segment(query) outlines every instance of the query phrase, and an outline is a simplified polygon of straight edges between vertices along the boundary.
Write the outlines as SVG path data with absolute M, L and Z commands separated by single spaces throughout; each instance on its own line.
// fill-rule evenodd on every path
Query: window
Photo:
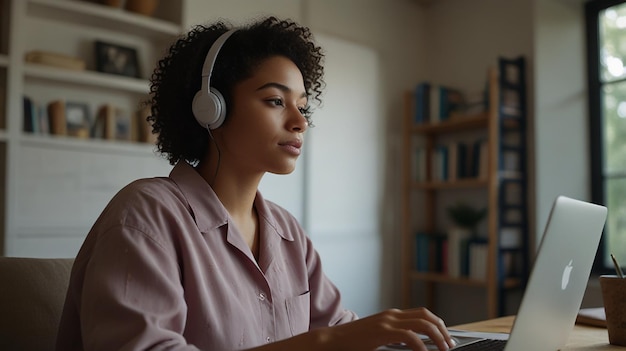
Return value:
M 594 267 L 596 273 L 614 272 L 609 253 L 613 253 L 624 267 L 626 260 L 626 66 L 626 0 L 594 0 L 586 3 L 585 7 L 587 38 L 588 81 L 590 128 L 591 176 L 592 201 L 604 204 L 608 207 L 608 218 Z

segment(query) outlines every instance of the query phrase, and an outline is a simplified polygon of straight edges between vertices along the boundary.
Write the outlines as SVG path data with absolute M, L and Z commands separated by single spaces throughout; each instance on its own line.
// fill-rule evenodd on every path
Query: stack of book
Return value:
M 460 112 L 464 105 L 464 97 L 460 90 L 442 85 L 432 84 L 428 82 L 421 82 L 416 86 L 415 93 L 415 123 L 419 124 L 426 123 L 435 123 L 448 119 L 456 112 Z

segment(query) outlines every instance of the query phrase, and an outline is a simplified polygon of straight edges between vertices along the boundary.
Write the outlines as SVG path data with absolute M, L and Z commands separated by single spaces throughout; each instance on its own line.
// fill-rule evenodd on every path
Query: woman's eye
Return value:
M 276 99 L 272 99 L 268 100 L 268 102 L 276 106 L 284 106 L 283 100 L 279 98 L 274 98 Z

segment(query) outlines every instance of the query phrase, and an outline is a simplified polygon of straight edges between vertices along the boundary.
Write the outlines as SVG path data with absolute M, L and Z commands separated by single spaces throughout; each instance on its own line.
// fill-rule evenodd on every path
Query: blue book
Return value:
M 462 94 L 459 90 L 453 88 L 441 86 L 440 89 L 440 106 L 439 111 L 441 120 L 445 120 L 449 118 L 454 112 L 458 112 L 464 105 L 464 98 Z
M 429 112 L 429 102 L 430 84 L 427 82 L 422 82 L 417 85 L 415 91 L 415 100 L 416 104 L 415 109 L 415 123 L 419 124 L 424 123 L 429 121 L 428 110 Z
M 460 141 L 457 145 L 457 175 L 458 179 L 460 179 L 468 177 L 468 148 L 466 144 Z
M 417 271 L 423 272 L 427 272 L 429 269 L 429 256 L 430 236 L 426 233 L 422 232 L 418 232 L 415 236 L 416 250 L 416 267 Z

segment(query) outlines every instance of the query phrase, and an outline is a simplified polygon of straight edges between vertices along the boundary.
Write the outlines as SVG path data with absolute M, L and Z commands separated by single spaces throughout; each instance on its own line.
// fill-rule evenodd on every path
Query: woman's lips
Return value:
M 297 156 L 301 154 L 301 150 L 302 142 L 299 140 L 291 140 L 293 141 L 282 142 L 284 143 L 279 143 L 280 146 L 289 153 Z

